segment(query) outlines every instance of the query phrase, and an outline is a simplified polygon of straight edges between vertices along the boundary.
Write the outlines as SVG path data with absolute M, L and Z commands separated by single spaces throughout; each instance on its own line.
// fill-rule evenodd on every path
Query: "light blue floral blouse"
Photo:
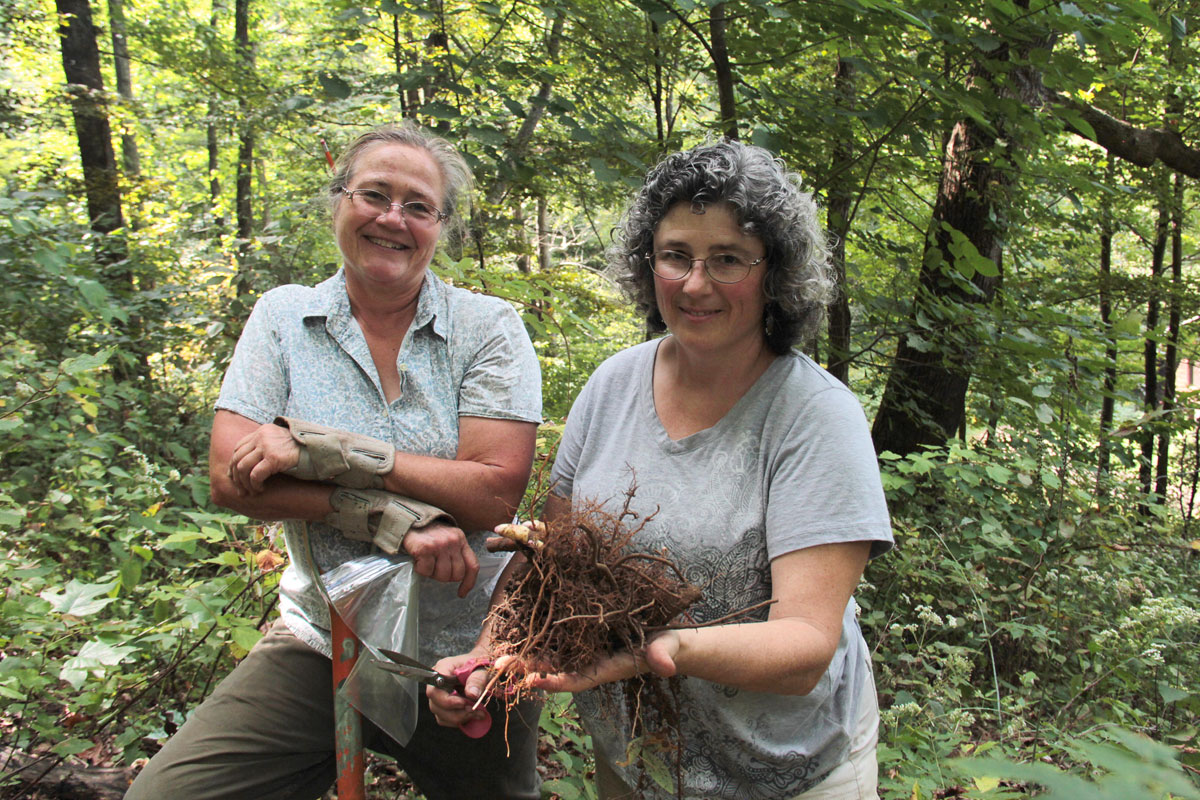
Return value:
M 397 356 L 402 395 L 388 404 L 365 339 L 351 311 L 342 270 L 316 286 L 285 285 L 267 292 L 257 301 L 239 341 L 215 406 L 265 424 L 281 414 L 390 441 L 399 450 L 450 459 L 457 453 L 459 416 L 541 422 L 541 380 L 536 355 L 518 315 L 506 301 L 449 286 L 427 270 L 415 317 Z M 465 600 L 456 598 L 457 585 L 422 580 L 419 602 L 421 656 L 429 663 L 443 656 L 467 651 L 475 641 L 494 581 L 480 580 Z M 303 642 L 329 655 L 328 611 L 305 559 L 297 555 L 303 524 L 285 522 L 285 536 L 292 559 L 281 583 L 281 613 L 287 625 Z M 371 544 L 348 540 L 332 527 L 312 522 L 307 526 L 313 561 L 320 573 L 371 551 Z M 471 535 L 470 540 L 481 562 L 481 577 L 496 570 L 502 558 L 483 550 L 484 535 Z

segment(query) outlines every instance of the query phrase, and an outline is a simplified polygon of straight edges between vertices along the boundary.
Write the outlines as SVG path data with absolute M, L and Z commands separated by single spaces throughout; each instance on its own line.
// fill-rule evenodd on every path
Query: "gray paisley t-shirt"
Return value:
M 215 405 L 263 424 L 281 414 L 390 441 L 399 450 L 450 459 L 457 453 L 459 416 L 541 422 L 541 381 L 536 355 L 519 317 L 506 301 L 449 286 L 427 270 L 415 317 L 396 357 L 402 389 L 400 398 L 388 404 L 365 339 L 351 312 L 342 271 L 314 287 L 287 285 L 270 290 L 258 300 L 240 338 Z M 456 598 L 457 586 L 420 578 L 420 656 L 428 661 L 468 650 L 475 642 L 494 582 L 480 581 L 465 600 Z M 281 615 L 290 629 L 305 643 L 329 655 L 328 611 L 303 557 L 298 557 L 303 524 L 285 522 L 285 538 L 292 558 L 281 582 Z M 335 529 L 319 522 L 307 525 L 313 560 L 320 573 L 372 551 L 371 544 L 348 540 Z M 483 533 L 468 536 L 485 572 L 499 567 L 503 558 L 485 551 Z
M 863 411 L 847 388 L 802 354 L 779 357 L 716 426 L 676 441 L 670 439 L 655 412 L 652 390 L 653 367 L 659 341 L 641 344 L 612 357 L 597 370 L 571 409 L 552 475 L 556 492 L 577 501 L 592 499 L 619 508 L 625 492 L 636 479 L 635 511 L 645 515 L 659 510 L 636 543 L 639 549 L 656 551 L 663 547 L 704 595 L 691 612 L 697 622 L 716 619 L 771 597 L 769 560 L 794 550 L 832 542 L 872 540 L 872 557 L 891 549 L 893 538 L 875 457 Z M 847 757 L 862 694 L 871 680 L 867 650 L 850 600 L 844 613 L 842 636 L 829 669 L 809 696 L 790 696 L 748 691 L 694 678 L 682 679 L 682 762 L 685 796 L 736 800 L 788 798 L 809 790 Z M 626 760 L 628 721 L 618 683 L 577 695 L 579 710 L 601 756 L 634 787 L 639 779 Z M 643 796 L 658 796 L 653 781 L 643 781 Z

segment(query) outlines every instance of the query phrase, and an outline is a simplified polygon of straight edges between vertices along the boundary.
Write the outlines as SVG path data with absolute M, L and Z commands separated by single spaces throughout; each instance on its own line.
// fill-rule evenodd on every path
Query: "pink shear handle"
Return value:
M 483 717 L 469 720 L 460 725 L 460 730 L 467 736 L 471 738 L 480 738 L 486 735 L 491 728 L 492 720 L 490 713 L 483 709 Z M 454 676 L 464 687 L 468 677 L 477 669 L 489 666 L 493 663 L 490 659 L 471 659 L 453 671 Z M 454 693 L 462 693 L 457 688 Z

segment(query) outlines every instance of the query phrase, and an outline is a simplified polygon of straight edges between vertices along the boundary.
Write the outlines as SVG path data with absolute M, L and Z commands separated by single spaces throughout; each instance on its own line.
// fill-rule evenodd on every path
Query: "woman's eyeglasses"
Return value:
M 340 191 L 350 198 L 351 202 L 362 211 L 380 216 L 390 213 L 392 208 L 399 208 L 402 215 L 409 224 L 431 226 L 443 221 L 449 216 L 431 204 L 420 201 L 412 201 L 403 203 L 395 202 L 387 195 L 372 189 L 349 189 L 343 186 Z
M 708 276 L 717 283 L 728 284 L 738 283 L 747 277 L 752 267 L 764 260 L 765 256 L 749 261 L 733 253 L 716 253 L 705 259 L 694 258 L 682 252 L 673 250 L 659 250 L 646 257 L 655 275 L 667 280 L 680 280 L 687 276 L 696 263 L 702 264 Z

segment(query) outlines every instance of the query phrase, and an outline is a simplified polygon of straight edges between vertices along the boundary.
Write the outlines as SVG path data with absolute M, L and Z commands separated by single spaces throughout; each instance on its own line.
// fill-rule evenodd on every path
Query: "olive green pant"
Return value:
M 331 786 L 336 776 L 331 661 L 301 642 L 278 622 L 138 775 L 124 800 L 315 800 Z M 511 713 L 506 727 L 503 708 L 492 707 L 496 723 L 486 737 L 471 740 L 458 730 L 438 726 L 426 702 L 419 702 L 418 724 L 409 745 L 402 747 L 364 718 L 362 735 L 367 748 L 391 755 L 428 800 L 478 800 L 482 798 L 537 800 L 540 796 L 540 778 L 536 770 L 539 703 L 523 703 Z

